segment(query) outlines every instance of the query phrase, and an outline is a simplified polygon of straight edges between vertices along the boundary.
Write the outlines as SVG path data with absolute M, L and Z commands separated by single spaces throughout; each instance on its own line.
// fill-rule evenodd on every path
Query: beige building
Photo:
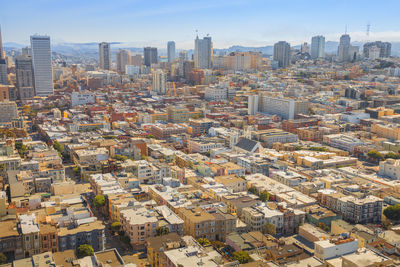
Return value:
M 18 118 L 18 114 L 17 107 L 16 103 L 11 101 L 3 101 L 1 102 L 0 103 L 0 123 L 6 123 L 11 122 L 16 119 Z
M 400 160 L 390 159 L 385 160 L 387 161 L 381 161 L 379 164 L 379 174 L 383 176 L 390 177 L 388 178 L 399 180 L 400 178 Z
M 400 129 L 399 125 L 388 125 L 376 124 L 372 124 L 371 128 L 371 132 L 376 134 L 377 136 L 391 139 L 396 140 L 400 140 Z

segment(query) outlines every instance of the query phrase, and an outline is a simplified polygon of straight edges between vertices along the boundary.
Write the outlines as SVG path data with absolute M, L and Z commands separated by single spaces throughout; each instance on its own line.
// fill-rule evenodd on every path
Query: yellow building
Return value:
M 396 126 L 392 125 L 372 124 L 371 128 L 371 132 L 374 133 L 380 137 L 389 138 L 389 139 L 398 140 L 400 139 L 400 128 Z

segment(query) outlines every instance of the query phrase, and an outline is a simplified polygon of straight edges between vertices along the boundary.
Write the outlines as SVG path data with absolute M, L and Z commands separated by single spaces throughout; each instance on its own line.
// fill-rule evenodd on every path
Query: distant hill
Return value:
M 94 42 L 90 42 L 88 43 L 60 43 L 52 45 L 53 52 L 55 52 L 67 55 L 78 54 L 86 53 L 93 54 L 97 53 L 98 49 L 98 43 Z M 216 55 L 221 54 L 225 54 L 233 52 L 242 52 L 255 51 L 260 52 L 265 55 L 273 55 L 273 45 L 270 45 L 258 47 L 254 47 L 235 45 L 228 48 L 220 49 L 214 49 L 214 52 Z M 111 43 L 112 54 L 114 54 L 120 49 L 128 49 L 134 52 L 140 53 L 143 52 L 143 47 L 134 47 L 132 43 L 116 42 Z M 325 44 L 325 52 L 329 54 L 337 53 L 338 42 L 332 41 L 327 41 Z M 16 49 L 20 49 L 27 46 L 26 45 L 13 42 L 6 42 L 3 47 L 7 50 Z M 400 56 L 400 42 L 392 42 L 392 55 L 396 56 Z M 359 42 L 354 42 L 351 44 L 355 45 L 360 46 L 360 52 L 362 51 L 362 47 L 363 43 Z M 166 49 L 159 49 L 159 55 L 166 55 Z M 193 49 L 189 49 L 191 50 L 187 50 L 189 57 L 194 53 Z M 300 45 L 295 45 L 293 48 L 300 49 Z

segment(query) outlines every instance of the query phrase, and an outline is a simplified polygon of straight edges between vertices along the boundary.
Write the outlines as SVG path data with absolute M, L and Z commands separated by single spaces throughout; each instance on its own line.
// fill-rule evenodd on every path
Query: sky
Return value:
M 313 35 L 325 35 L 327 40 L 337 41 L 347 25 L 347 30 L 353 41 L 400 41 L 400 22 L 398 15 L 400 8 L 400 0 L 230 0 L 61 0 L 0 0 L 0 23 L 4 42 L 29 43 L 29 36 L 33 34 L 45 34 L 51 36 L 52 43 L 70 42 L 74 43 L 97 42 L 128 42 L 132 47 L 153 46 L 161 48 L 166 47 L 167 41 L 174 40 L 177 48 L 186 49 L 193 48 L 197 29 L 200 37 L 210 34 L 215 48 L 225 48 L 232 45 L 255 46 L 267 46 L 281 40 L 287 41 L 293 45 L 311 41 Z M 369 37 L 366 33 L 367 23 L 371 24 Z

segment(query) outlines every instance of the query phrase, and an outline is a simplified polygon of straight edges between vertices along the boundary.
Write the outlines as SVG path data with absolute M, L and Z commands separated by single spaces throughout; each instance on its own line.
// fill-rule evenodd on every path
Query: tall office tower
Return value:
M 32 60 L 34 80 L 34 86 L 36 95 L 41 96 L 46 96 L 54 94 L 53 81 L 52 60 L 51 55 L 50 36 L 43 36 L 35 35 L 30 37 L 31 46 L 32 54 Z
M 8 85 L 7 67 L 7 63 L 5 58 L 5 54 L 3 50 L 2 44 L 1 27 L 0 30 L 0 84 Z
M 187 52 L 184 50 L 179 53 L 178 66 L 178 75 L 182 77 L 184 77 L 184 62 L 186 61 L 187 57 Z
M 369 42 L 364 44 L 363 49 L 363 53 L 365 58 L 371 58 L 369 52 L 373 46 L 379 48 L 380 52 L 379 53 L 379 57 L 383 58 L 390 57 L 391 55 L 391 43 L 387 42 L 375 41 L 377 42 Z
M 311 44 L 311 58 L 313 59 L 320 58 L 324 58 L 325 54 L 325 37 L 320 35 L 318 36 L 316 36 L 312 37 Z
M 99 68 L 105 70 L 110 70 L 111 64 L 111 59 L 110 44 L 105 42 L 103 42 L 99 44 Z
M 132 60 L 131 51 L 123 49 L 121 49 L 117 54 L 117 69 L 120 74 L 124 74 L 125 72 L 125 66 L 127 65 L 131 65 Z
M 338 61 L 341 62 L 345 62 L 350 60 L 350 52 L 351 40 L 349 35 L 347 34 L 345 34 L 340 37 L 340 42 L 338 48 Z
M 248 98 L 248 114 L 251 115 L 256 115 L 257 111 L 258 113 L 258 108 L 259 96 L 257 95 L 249 95 Z
M 162 70 L 158 69 L 157 70 L 153 72 L 153 79 L 152 86 L 152 90 L 158 93 L 159 94 L 165 94 L 166 92 L 166 84 L 167 78 L 166 80 L 166 75 Z
M 212 67 L 213 46 L 212 42 L 211 37 L 205 37 L 201 39 L 197 36 L 195 40 L 194 62 L 194 64 L 195 68 L 200 69 L 211 69 Z
M 143 65 L 143 56 L 140 54 L 136 54 L 137 55 L 133 55 L 131 58 L 131 64 L 135 66 L 139 66 Z
M 169 41 L 167 44 L 168 60 L 169 63 L 173 63 L 175 59 L 175 42 L 173 41 Z
M 31 57 L 30 57 L 26 55 L 20 55 L 15 58 L 16 76 L 16 85 L 18 88 L 27 87 L 33 87 L 33 78 L 32 61 Z
M 144 50 L 144 65 L 148 66 L 149 68 L 151 65 L 152 64 L 157 64 L 158 62 L 158 55 L 157 48 L 153 47 L 145 47 Z
M 0 84 L 7 85 L 8 85 L 8 81 L 7 68 L 7 64 L 5 59 L 0 58 Z
M 273 59 L 278 62 L 278 67 L 281 68 L 285 68 L 289 66 L 290 64 L 290 44 L 284 41 L 280 41 L 280 42 L 274 44 L 274 50 Z
M 2 41 L 1 26 L 0 28 L 0 59 L 4 59 L 5 57 L 5 52 L 3 50 Z

